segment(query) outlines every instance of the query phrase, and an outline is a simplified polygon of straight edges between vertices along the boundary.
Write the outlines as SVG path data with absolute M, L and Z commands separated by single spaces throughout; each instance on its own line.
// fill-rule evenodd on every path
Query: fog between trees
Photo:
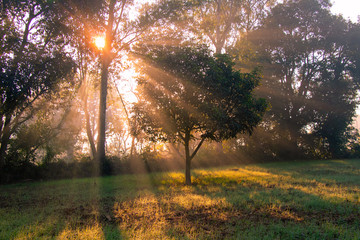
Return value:
M 165 0 L 147 4 L 135 1 L 83 1 L 79 0 L 45 1 L 29 0 L 25 2 L 3 1 L 1 8 L 0 33 L 1 100 L 0 113 L 0 169 L 3 182 L 32 178 L 63 177 L 183 168 L 187 165 L 199 166 L 240 162 L 355 157 L 359 155 L 358 132 L 352 126 L 358 99 L 360 68 L 360 24 L 350 22 L 330 13 L 329 1 L 309 0 L 295 0 L 280 4 L 275 1 L 257 0 Z M 105 47 L 99 50 L 93 40 L 98 36 L 105 37 Z M 124 73 L 131 68 L 138 75 L 132 80 Z M 202 124 L 180 125 L 185 122 Z M 129 87 L 126 91 L 123 87 L 126 82 Z M 146 118 L 152 114 L 158 118 Z M 128 98 L 130 90 L 134 97 Z M 186 126 L 182 131 L 178 126 Z

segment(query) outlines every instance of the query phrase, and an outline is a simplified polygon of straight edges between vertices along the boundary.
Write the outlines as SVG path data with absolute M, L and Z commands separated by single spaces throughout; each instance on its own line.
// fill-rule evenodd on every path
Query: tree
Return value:
M 43 101 L 41 102 L 42 108 L 34 114 L 30 120 L 20 126 L 13 135 L 9 144 L 9 149 L 7 157 L 14 160 L 7 169 L 11 171 L 12 166 L 20 165 L 30 163 L 36 164 L 49 163 L 62 154 L 68 161 L 72 161 L 76 141 L 80 131 L 80 124 L 79 113 L 72 110 L 72 102 L 75 94 L 72 86 L 69 90 L 64 86 L 59 96 L 53 96 L 52 100 Z M 8 170 L 5 174 L 9 174 Z
M 190 2 L 192 7 L 186 12 L 184 12 L 184 19 L 185 25 L 181 22 L 180 27 L 184 31 L 188 31 L 203 43 L 211 44 L 215 49 L 215 53 L 220 54 L 226 48 L 232 46 L 236 41 L 240 41 L 249 31 L 254 30 L 265 17 L 269 9 L 275 4 L 274 0 L 202 0 L 198 0 L 196 1 L 185 1 L 185 3 Z
M 113 29 L 115 20 L 115 8 L 116 0 L 110 0 L 108 11 L 107 25 L 105 27 L 105 45 L 102 52 L 101 61 L 101 69 L 100 92 L 99 114 L 98 137 L 96 155 L 96 159 L 101 165 L 105 158 L 105 141 L 106 135 L 105 137 L 106 131 L 106 108 L 107 92 L 108 82 L 109 68 L 112 61 L 112 45 L 114 37 L 117 31 Z M 124 9 L 126 1 L 123 1 L 122 7 Z M 121 15 L 120 18 L 119 24 L 122 19 Z
M 267 118 L 272 133 L 269 142 L 278 141 L 278 147 L 272 151 L 278 158 L 301 158 L 322 149 L 321 154 L 328 153 L 333 157 L 340 157 L 346 148 L 346 133 L 355 113 L 356 101 L 356 93 L 359 88 L 359 41 L 360 37 L 357 25 L 347 22 L 340 17 L 332 15 L 329 10 L 329 1 L 307 0 L 293 0 L 276 6 L 266 20 L 261 28 L 250 34 L 249 38 L 256 47 L 259 62 L 264 65 L 265 76 L 260 95 L 269 97 L 272 107 Z
M 100 70 L 99 109 L 97 130 L 98 130 L 96 147 L 92 144 L 92 151 L 96 151 L 95 158 L 101 166 L 105 158 L 106 128 L 107 128 L 106 116 L 108 88 L 108 80 L 114 70 L 122 69 L 122 60 L 124 60 L 132 44 L 139 40 L 147 29 L 160 20 L 165 19 L 172 15 L 173 9 L 176 5 L 177 0 L 166 1 L 162 1 L 158 4 L 143 4 L 143 8 L 140 3 L 133 0 L 90 1 L 90 5 L 88 6 L 81 0 L 67 0 L 62 5 L 70 17 L 66 24 L 76 26 L 73 30 L 75 38 L 82 42 L 81 47 L 93 48 L 91 43 L 96 35 L 104 36 L 105 44 L 103 48 L 98 50 L 93 50 L 98 53 L 99 66 Z M 134 13 L 134 7 L 137 7 L 138 12 Z M 77 19 L 71 16 L 79 16 Z M 95 9 L 89 6 L 94 6 L 95 3 Z
M 0 168 L 2 171 L 5 163 L 9 141 L 11 137 L 19 127 L 30 119 L 41 107 L 38 101 L 50 96 L 57 88 L 62 81 L 69 81 L 69 75 L 74 72 L 75 64 L 71 57 L 66 53 L 65 48 L 67 41 L 63 34 L 61 28 L 53 28 L 59 21 L 56 7 L 54 3 L 33 0 L 29 0 L 24 2 L 14 1 L 3 1 L 2 6 L 0 25 L 0 103 Z
M 191 185 L 190 169 L 192 160 L 199 150 L 205 140 L 219 141 L 235 137 L 240 133 L 251 133 L 253 129 L 261 120 L 267 106 L 265 99 L 257 99 L 252 96 L 252 92 L 259 83 L 260 77 L 258 70 L 248 73 L 242 73 L 233 70 L 233 64 L 228 55 L 220 55 L 212 56 L 210 51 L 205 46 L 191 47 L 176 47 L 142 46 L 137 53 L 143 55 L 144 67 L 141 69 L 145 77 L 139 81 L 139 90 L 142 100 L 134 106 L 135 121 L 153 142 L 163 140 L 182 143 L 184 147 L 186 166 L 186 184 Z M 197 143 L 192 148 L 193 142 Z
M 347 157 L 348 153 L 347 145 L 353 136 L 354 133 L 351 125 L 355 116 L 356 107 L 358 103 L 358 93 L 360 81 L 359 80 L 360 76 L 359 67 L 360 56 L 359 52 L 360 48 L 360 25 L 348 23 L 341 21 L 334 21 L 330 38 L 333 44 L 327 51 L 327 53 L 324 57 L 325 61 L 321 61 L 318 74 L 321 81 L 316 89 L 314 89 L 313 102 L 320 103 L 327 103 L 315 107 L 316 111 L 314 122 L 314 135 L 319 138 L 325 140 L 326 146 L 325 148 L 331 157 Z
M 97 115 L 96 106 L 98 106 L 98 103 L 95 92 L 96 91 L 95 87 L 99 77 L 96 66 L 91 67 L 90 61 L 87 54 L 80 53 L 78 57 L 79 60 L 77 77 L 78 76 L 80 84 L 78 95 L 80 101 L 78 105 L 79 107 L 81 106 L 84 114 L 83 118 L 85 122 L 85 130 L 87 138 L 90 148 L 90 156 L 93 160 L 96 155 L 96 148 L 94 135 L 96 127 L 96 120 Z

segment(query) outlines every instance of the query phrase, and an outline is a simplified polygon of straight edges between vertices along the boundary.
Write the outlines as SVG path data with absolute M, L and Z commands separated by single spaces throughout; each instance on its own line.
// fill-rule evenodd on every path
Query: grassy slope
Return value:
M 153 239 L 360 239 L 360 160 L 334 160 L 297 163 L 279 163 L 194 171 L 193 187 L 183 186 L 184 177 L 182 173 L 169 173 L 145 175 L 118 176 L 93 179 L 81 179 L 0 186 L 0 239 Z

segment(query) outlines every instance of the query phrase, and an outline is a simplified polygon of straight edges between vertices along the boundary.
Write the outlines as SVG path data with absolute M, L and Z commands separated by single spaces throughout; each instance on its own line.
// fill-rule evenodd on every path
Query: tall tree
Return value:
M 144 46 L 140 52 L 144 57 L 144 66 L 142 70 L 145 74 L 143 79 L 139 82 L 140 86 L 139 92 L 144 99 L 134 106 L 134 118 L 144 132 L 148 134 L 152 141 L 165 140 L 182 143 L 184 147 L 186 167 L 186 184 L 191 185 L 190 169 L 192 160 L 206 139 L 217 141 L 233 138 L 240 133 L 251 133 L 253 129 L 261 120 L 267 106 L 265 99 L 257 99 L 252 96 L 252 92 L 259 83 L 260 75 L 256 70 L 251 73 L 241 73 L 233 70 L 233 63 L 227 55 L 212 56 L 209 50 L 203 46 L 193 48 L 184 46 L 180 47 L 164 47 Z M 195 145 L 191 147 L 194 141 Z
M 0 103 L 0 170 L 4 165 L 9 141 L 12 134 L 24 123 L 30 119 L 37 110 L 41 108 L 37 103 L 37 101 L 50 95 L 62 81 L 72 79 L 68 76 L 73 72 L 75 66 L 73 61 L 66 52 L 65 49 L 67 42 L 61 28 L 53 28 L 59 20 L 56 5 L 50 2 L 46 2 L 33 0 L 29 0 L 24 2 L 12 1 L 3 1 L 2 6 L 0 25 Z
M 352 137 L 352 123 L 356 113 L 355 111 L 358 103 L 358 95 L 360 80 L 359 64 L 360 58 L 360 25 L 339 20 L 334 22 L 331 31 L 330 39 L 332 43 L 328 49 L 318 73 L 321 81 L 316 89 L 314 89 L 313 102 L 320 103 L 316 105 L 316 109 L 314 129 L 314 135 L 321 139 L 325 139 L 326 149 L 332 157 L 346 157 L 348 151 L 347 144 Z
M 63 3 L 63 8 L 72 16 L 79 16 L 79 18 L 71 18 L 68 24 L 74 24 L 80 27 L 80 31 L 73 29 L 80 41 L 84 42 L 84 46 L 93 48 L 92 39 L 97 35 L 101 35 L 104 37 L 105 45 L 97 51 L 100 63 L 100 95 L 98 127 L 96 154 L 96 159 L 101 165 L 105 158 L 106 126 L 106 118 L 108 83 L 109 75 L 116 69 L 121 69 L 122 60 L 126 58 L 126 54 L 131 47 L 132 44 L 140 39 L 146 30 L 161 19 L 165 19 L 172 15 L 172 8 L 177 7 L 172 2 L 176 3 L 176 0 L 168 1 L 162 1 L 158 4 L 151 5 L 145 4 L 141 8 L 141 2 L 133 0 L 122 0 L 98 1 L 98 10 L 93 10 L 85 6 L 81 5 L 82 0 L 70 0 Z M 137 12 L 133 11 L 136 6 Z M 91 1 L 91 3 L 96 4 L 96 2 Z
M 273 132 L 271 141 L 284 142 L 285 146 L 275 150 L 274 154 L 281 158 L 298 158 L 308 151 L 312 153 L 317 141 L 325 142 L 325 150 L 331 153 L 334 157 L 344 150 L 344 135 L 355 113 L 356 99 L 356 92 L 358 88 L 359 72 L 359 55 L 355 53 L 359 50 L 359 35 L 354 33 L 358 26 L 332 15 L 329 10 L 329 1 L 307 0 L 293 0 L 279 5 L 274 8 L 262 27 L 250 35 L 250 39 L 257 48 L 259 59 L 265 68 L 265 77 L 261 94 L 269 96 L 272 106 L 268 120 L 273 122 L 271 128 Z
M 114 36 L 116 33 L 116 29 L 114 32 L 115 18 L 115 8 L 116 0 L 110 0 L 108 11 L 107 23 L 105 27 L 105 45 L 102 51 L 101 60 L 101 71 L 100 92 L 99 115 L 98 132 L 97 149 L 96 156 L 96 160 L 100 163 L 104 160 L 105 156 L 105 152 L 106 114 L 106 106 L 107 94 L 108 82 L 109 68 L 112 61 L 112 45 Z M 123 1 L 123 4 L 121 4 L 121 8 L 124 9 L 126 1 Z M 120 13 L 118 25 L 122 19 L 122 13 Z
M 184 28 L 197 38 L 203 43 L 211 45 L 215 48 L 215 52 L 219 54 L 227 47 L 234 45 L 236 41 L 240 41 L 240 39 L 244 38 L 249 31 L 254 30 L 265 17 L 269 9 L 277 2 L 273 0 L 199 0 L 197 1 L 191 1 L 193 8 L 185 13 L 184 21 L 186 22 L 185 27 L 183 23 L 180 28 Z
M 98 106 L 98 100 L 95 95 L 96 88 L 94 87 L 98 85 L 93 82 L 97 82 L 99 75 L 96 70 L 92 69 L 89 63 L 89 58 L 87 58 L 87 54 L 80 53 L 78 57 L 79 63 L 79 68 L 77 76 L 78 76 L 80 84 L 78 94 L 81 101 L 77 106 L 81 106 L 84 113 L 84 117 L 86 133 L 87 139 L 90 146 L 90 155 L 93 160 L 96 155 L 96 148 L 94 135 L 95 131 L 96 124 L 94 120 L 97 116 L 97 112 L 95 109 L 95 105 Z

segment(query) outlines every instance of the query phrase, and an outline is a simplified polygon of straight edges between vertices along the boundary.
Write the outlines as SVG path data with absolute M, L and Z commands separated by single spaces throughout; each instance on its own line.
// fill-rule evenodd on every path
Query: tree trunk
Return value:
M 101 168 L 105 159 L 105 152 L 106 130 L 106 105 L 107 93 L 108 81 L 109 67 L 112 60 L 111 52 L 113 36 L 114 9 L 116 0 L 111 0 L 109 7 L 109 15 L 108 24 L 106 30 L 105 46 L 102 53 L 102 65 L 101 74 L 100 93 L 99 116 L 98 140 L 97 145 L 97 155 L 96 159 L 99 164 Z
M 222 48 L 223 50 L 223 45 L 225 44 L 220 43 L 216 42 L 218 43 L 215 43 L 215 49 L 216 49 L 215 53 L 217 54 L 221 54 Z
M 189 144 L 187 144 L 185 145 L 186 161 L 186 166 L 185 173 L 186 181 L 186 185 L 191 185 L 191 158 L 189 152 Z
M 186 185 L 191 185 L 191 160 L 189 144 L 190 142 L 190 132 L 186 132 L 184 141 L 185 153 L 186 166 L 185 169 L 185 181 Z
M 125 112 L 128 123 L 128 126 L 131 127 L 131 120 L 129 116 L 128 112 L 126 108 L 125 103 L 119 90 L 116 85 L 115 87 L 116 89 L 118 94 L 123 107 L 124 111 Z M 135 136 L 132 136 L 131 146 L 130 151 L 130 157 L 134 156 L 133 155 L 135 144 Z M 126 148 L 126 143 L 125 145 L 125 150 Z
M 95 144 L 94 139 L 91 128 L 90 121 L 89 111 L 87 107 L 87 97 L 86 97 L 84 110 L 85 112 L 86 129 L 87 135 L 89 141 L 91 152 L 92 159 L 93 158 L 95 158 L 96 154 L 96 148 Z
M 5 158 L 7 147 L 8 141 L 1 141 L 0 154 L 0 173 L 3 172 L 3 169 L 5 165 Z
M 105 58 L 103 61 L 104 61 L 102 68 L 101 75 L 100 96 L 99 117 L 99 121 L 97 149 L 97 159 L 98 163 L 102 163 L 105 159 L 105 151 L 106 129 L 106 102 L 107 96 L 108 74 L 108 69 L 109 65 Z
M 191 185 L 191 162 L 194 157 L 197 153 L 205 140 L 205 138 L 202 138 L 201 140 L 193 152 L 193 153 L 190 154 L 190 142 L 191 136 L 190 131 L 187 131 L 185 134 L 184 140 L 185 154 L 186 166 L 185 171 L 186 185 Z
M 9 141 L 11 134 L 10 121 L 11 123 L 11 116 L 6 116 L 5 123 L 4 121 L 4 126 L 2 132 L 1 140 L 0 153 L 0 172 L 2 172 L 5 165 L 5 161 L 6 153 L 8 146 Z

